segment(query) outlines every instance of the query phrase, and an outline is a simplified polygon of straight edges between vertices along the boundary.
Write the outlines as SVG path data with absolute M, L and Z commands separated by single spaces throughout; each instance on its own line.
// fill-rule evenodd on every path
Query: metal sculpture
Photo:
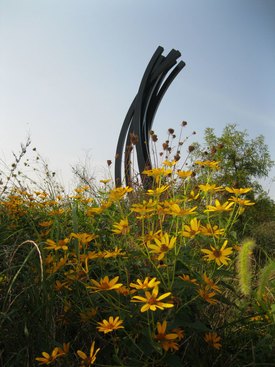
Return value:
M 138 92 L 131 105 L 127 113 L 122 126 L 117 144 L 115 164 L 115 182 L 117 187 L 121 186 L 122 182 L 121 172 L 122 168 L 123 149 L 124 151 L 124 173 L 127 186 L 131 186 L 132 181 L 131 172 L 131 152 L 134 145 L 136 148 L 138 167 L 143 186 L 150 187 L 152 183 L 150 177 L 146 177 L 141 173 L 146 169 L 152 169 L 149 144 L 150 133 L 155 115 L 162 99 L 168 88 L 177 75 L 186 64 L 181 60 L 177 65 L 177 59 L 182 55 L 179 51 L 172 49 L 166 57 L 162 55 L 163 49 L 160 45 L 153 55 L 144 73 Z M 170 70 L 172 70 L 168 76 L 167 75 Z

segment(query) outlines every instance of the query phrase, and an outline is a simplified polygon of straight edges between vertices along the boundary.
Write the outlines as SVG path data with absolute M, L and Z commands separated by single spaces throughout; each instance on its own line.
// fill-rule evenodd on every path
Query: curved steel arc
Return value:
M 138 139 L 135 143 L 139 171 L 142 181 L 144 187 L 150 187 L 152 183 L 151 179 L 141 174 L 145 168 L 152 168 L 149 145 L 150 132 L 156 112 L 163 97 L 172 82 L 185 65 L 184 61 L 180 61 L 177 65 L 177 60 L 181 55 L 179 51 L 171 50 L 166 57 L 162 55 L 163 49 L 160 45 L 153 55 L 148 65 L 142 78 L 138 92 L 131 105 L 127 113 L 122 126 L 117 144 L 115 164 L 115 182 L 117 187 L 121 186 L 122 182 L 122 175 L 121 177 L 123 150 L 125 149 L 124 154 L 124 172 L 126 181 L 126 185 L 131 185 L 132 180 L 131 173 L 131 167 L 130 154 L 133 148 L 132 139 L 133 136 Z

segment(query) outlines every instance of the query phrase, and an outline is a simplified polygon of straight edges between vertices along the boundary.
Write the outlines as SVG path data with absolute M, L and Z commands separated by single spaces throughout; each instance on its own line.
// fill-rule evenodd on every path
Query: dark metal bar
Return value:
M 177 60 L 181 55 L 179 51 L 172 49 L 166 57 L 162 55 L 163 49 L 160 45 L 153 55 L 148 65 L 142 78 L 138 92 L 129 109 L 124 120 L 117 144 L 115 164 L 115 182 L 117 187 L 121 186 L 122 182 L 122 159 L 124 150 L 124 172 L 126 185 L 131 185 L 132 180 L 131 173 L 131 150 L 133 149 L 132 140 L 133 135 L 139 137 L 135 145 L 137 156 L 138 168 L 144 187 L 150 187 L 152 183 L 151 179 L 142 175 L 143 169 L 152 167 L 149 144 L 150 144 L 150 131 L 159 105 L 164 95 L 172 82 L 185 65 L 184 61 L 180 61 L 177 65 Z

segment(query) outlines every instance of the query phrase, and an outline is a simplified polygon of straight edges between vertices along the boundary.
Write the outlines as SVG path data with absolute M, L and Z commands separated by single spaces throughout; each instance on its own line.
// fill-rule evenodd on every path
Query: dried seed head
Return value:
M 157 142 L 158 140 L 158 138 L 156 134 L 154 134 L 150 137 L 152 137 L 152 141 L 154 142 Z
M 224 148 L 224 144 L 221 143 L 217 145 L 217 148 L 220 149 Z
M 190 153 L 195 150 L 195 147 L 191 145 L 188 147 L 189 154 Z
M 181 124 L 182 128 L 183 127 L 187 125 L 187 122 L 186 121 L 182 121 Z
M 138 142 L 138 135 L 137 135 L 134 133 L 130 133 L 130 142 L 134 145 L 136 145 Z
M 163 150 L 167 150 L 169 146 L 166 142 L 162 144 Z
M 112 162 L 111 160 L 107 160 L 107 165 L 110 166 L 111 166 Z
M 174 129 L 173 128 L 169 128 L 168 131 L 169 134 L 174 134 Z
M 215 154 L 217 151 L 216 147 L 214 146 L 212 146 L 211 149 L 211 154 Z
M 195 135 L 196 133 L 196 131 L 193 131 L 192 134 Z
M 178 153 L 174 156 L 174 160 L 177 161 L 179 161 L 181 157 L 180 156 Z
M 149 134 L 152 135 L 154 135 L 154 131 L 152 130 L 150 130 Z
M 172 138 L 175 139 L 176 137 L 175 133 L 174 135 L 173 133 Z

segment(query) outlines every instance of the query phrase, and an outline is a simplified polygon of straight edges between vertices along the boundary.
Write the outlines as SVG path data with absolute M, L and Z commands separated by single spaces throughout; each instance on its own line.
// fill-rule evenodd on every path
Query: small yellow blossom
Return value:
M 64 355 L 64 353 L 60 353 L 60 351 L 58 347 L 55 347 L 52 352 L 51 354 L 50 354 L 46 352 L 42 352 L 42 356 L 44 357 L 39 357 L 35 358 L 39 363 L 41 365 L 43 364 L 48 365 L 54 362 L 55 362 L 56 359 Z
M 176 172 L 179 177 L 183 179 L 190 177 L 193 175 L 193 171 L 185 171 L 179 170 Z
M 111 181 L 111 179 L 102 179 L 99 181 L 105 185 Z
M 241 206 L 250 206 L 255 205 L 255 202 L 253 202 L 249 200 L 240 198 L 241 197 L 230 197 L 228 200 L 232 202 L 234 202 L 240 205 Z
M 166 166 L 171 167 L 175 166 L 177 162 L 176 160 L 170 161 L 166 160 L 162 162 L 162 165 Z
M 200 287 L 198 290 L 198 294 L 207 302 L 211 304 L 215 304 L 218 303 L 218 300 L 214 298 L 216 294 L 216 292 L 210 290 L 208 286 L 204 287 Z
M 155 189 L 148 189 L 147 191 L 147 195 L 154 196 L 160 196 L 161 194 L 169 189 L 169 185 L 164 185 L 159 187 L 158 187 Z
M 198 285 L 198 283 L 196 279 L 192 278 L 191 279 L 189 275 L 182 274 L 184 275 L 179 275 L 178 277 L 184 281 L 190 283 L 194 285 Z
M 163 323 L 157 322 L 157 333 L 154 338 L 159 341 L 160 341 L 162 347 L 164 341 L 169 341 L 173 340 L 178 339 L 178 334 L 176 333 L 166 333 L 167 323 L 166 319 Z
M 226 231 L 222 228 L 219 228 L 217 225 L 211 226 L 211 224 L 207 223 L 206 226 L 200 226 L 200 233 L 205 236 L 209 236 L 217 238 L 220 236 L 224 235 L 224 231 Z
M 181 216 L 192 215 L 196 214 L 195 210 L 197 209 L 197 206 L 192 208 L 181 208 L 178 204 L 174 203 L 175 204 L 171 204 L 168 208 L 167 206 L 167 214 L 174 216 Z
M 208 183 L 204 185 L 202 184 L 199 185 L 200 190 L 204 192 L 218 192 L 223 191 L 223 187 L 221 186 L 216 186 L 216 184 L 212 184 L 212 185 Z
M 225 187 L 226 188 L 224 189 L 230 193 L 237 195 L 241 195 L 249 192 L 253 189 L 251 188 L 235 188 Z
M 232 210 L 233 208 L 231 207 L 235 204 L 232 202 L 229 203 L 227 200 L 225 203 L 221 204 L 219 200 L 217 198 L 215 201 L 215 206 L 211 205 L 207 205 L 206 207 L 208 208 L 204 211 L 207 212 L 227 212 Z
M 119 223 L 114 223 L 113 226 L 112 232 L 119 235 L 121 234 L 124 235 L 128 234 L 130 231 L 129 223 L 127 218 L 123 219 L 121 219 Z
M 148 248 L 151 250 L 150 252 L 155 254 L 158 255 L 157 259 L 160 260 L 162 260 L 168 251 L 175 247 L 176 237 L 174 236 L 170 238 L 169 237 L 168 233 L 164 233 L 166 234 L 161 235 L 160 239 L 156 238 L 154 240 L 155 243 L 153 244 L 148 244 Z
M 161 347 L 167 352 L 168 350 L 172 351 L 176 351 L 179 350 L 179 344 L 173 340 L 165 340 L 161 343 Z
M 190 220 L 190 225 L 184 225 L 184 229 L 182 232 L 182 236 L 189 238 L 193 238 L 200 233 L 200 221 L 196 219 L 198 218 L 194 218 Z
M 91 286 L 87 286 L 87 288 L 89 288 L 93 289 L 97 291 L 104 291 L 116 289 L 120 288 L 123 284 L 121 283 L 117 283 L 119 276 L 116 277 L 111 280 L 110 281 L 108 276 L 103 277 L 105 278 L 100 279 L 99 283 L 95 280 L 91 279 L 91 282 L 95 285 Z
M 70 239 L 66 238 L 62 240 L 59 240 L 56 244 L 56 242 L 50 239 L 49 238 L 46 242 L 47 246 L 45 246 L 46 249 L 51 250 L 56 250 L 54 251 L 60 250 L 67 251 L 68 249 L 67 243 L 68 245 L 69 240 Z
M 52 225 L 53 224 L 53 220 L 51 220 L 47 221 L 39 222 L 39 226 L 44 227 L 48 227 Z
M 216 334 L 218 333 L 214 332 L 208 332 L 210 333 L 206 333 L 204 337 L 205 342 L 210 346 L 216 349 L 220 349 L 222 346 L 220 342 L 221 341 L 221 337 Z
M 160 281 L 157 281 L 156 277 L 151 278 L 147 277 L 143 281 L 139 279 L 136 280 L 137 284 L 133 283 L 130 283 L 130 287 L 134 288 L 138 290 L 139 289 L 148 289 L 153 288 L 159 285 L 157 284 L 160 284 Z
M 101 348 L 97 348 L 95 352 L 95 342 L 93 341 L 90 348 L 90 352 L 89 356 L 85 355 L 87 354 L 80 350 L 77 351 L 77 355 L 82 359 L 81 364 L 83 366 L 90 367 L 96 360 L 96 356 L 100 349 Z
M 100 255 L 102 255 L 99 257 L 102 257 L 106 259 L 108 258 L 120 256 L 125 256 L 126 254 L 126 253 L 121 251 L 123 250 L 121 249 L 116 246 L 114 250 L 113 251 L 109 251 L 107 250 L 103 251 Z
M 202 167 L 206 167 L 214 169 L 219 169 L 219 163 L 221 162 L 217 161 L 212 161 L 206 160 L 204 161 L 195 161 L 194 163 Z
M 123 320 L 120 320 L 119 316 L 116 317 L 110 316 L 108 320 L 105 320 L 105 319 L 101 322 L 96 323 L 99 325 L 97 328 L 100 332 L 104 332 L 104 334 L 111 332 L 118 329 L 124 328 L 125 327 L 121 325 L 123 322 Z
M 149 310 L 155 311 L 158 309 L 164 310 L 166 308 L 170 308 L 174 307 L 174 303 L 165 303 L 161 301 L 171 295 L 171 292 L 168 292 L 160 296 L 158 296 L 159 291 L 158 286 L 157 286 L 153 288 L 152 293 L 148 291 L 145 291 L 145 297 L 139 296 L 134 296 L 131 301 L 131 302 L 135 302 L 146 303 L 140 308 L 141 312 L 145 312 Z
M 130 187 L 126 186 L 127 187 L 118 187 L 111 190 L 109 194 L 109 200 L 112 202 L 121 200 L 126 194 L 133 191 L 134 190 Z
M 144 200 L 142 204 L 133 204 L 131 207 L 131 211 L 139 214 L 140 215 L 136 217 L 139 219 L 141 219 L 149 217 L 152 215 L 155 210 L 157 203 L 157 201 L 150 199 L 151 200 L 147 201 Z
M 216 262 L 218 266 L 224 265 L 228 265 L 228 261 L 231 259 L 228 256 L 233 252 L 232 247 L 228 247 L 226 248 L 228 241 L 229 240 L 225 240 L 221 248 L 219 249 L 216 248 L 211 245 L 210 244 L 211 250 L 207 249 L 201 249 L 202 252 L 206 254 L 206 255 L 203 256 L 205 260 L 209 261 L 213 261 L 212 260 Z

